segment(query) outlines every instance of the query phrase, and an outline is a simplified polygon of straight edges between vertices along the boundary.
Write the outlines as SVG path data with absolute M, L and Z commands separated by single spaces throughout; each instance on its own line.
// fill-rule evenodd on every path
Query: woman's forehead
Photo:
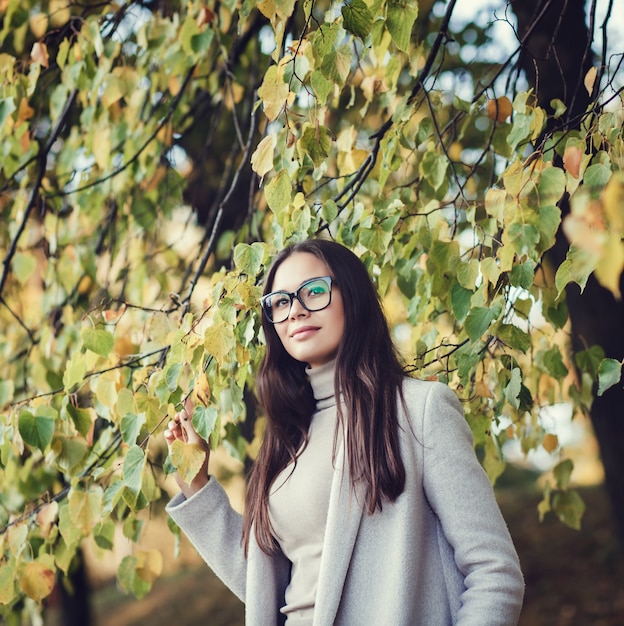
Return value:
M 304 281 L 314 278 L 331 274 L 328 267 L 325 262 L 313 254 L 308 252 L 296 252 L 289 256 L 280 264 L 275 273 L 273 283 L 271 287 L 272 291 L 282 290 L 290 292 L 295 291 Z

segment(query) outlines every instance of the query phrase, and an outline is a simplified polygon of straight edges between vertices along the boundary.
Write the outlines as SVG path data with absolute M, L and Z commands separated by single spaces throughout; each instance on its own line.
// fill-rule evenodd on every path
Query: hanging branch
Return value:
M 16 252 L 19 240 L 25 229 L 26 225 L 39 197 L 39 191 L 47 169 L 47 162 L 49 154 L 67 118 L 78 92 L 75 88 L 69 95 L 65 103 L 63 110 L 56 123 L 49 137 L 47 142 L 40 151 L 38 157 L 39 165 L 36 178 L 32 188 L 29 200 L 24 211 L 24 216 L 12 241 L 3 263 L 4 268 L 0 280 L 0 293 L 1 295 L 9 274 L 11 262 Z

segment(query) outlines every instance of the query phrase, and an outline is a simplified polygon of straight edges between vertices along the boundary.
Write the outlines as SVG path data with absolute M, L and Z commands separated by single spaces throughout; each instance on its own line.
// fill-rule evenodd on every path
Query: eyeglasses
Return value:
M 277 324 L 286 320 L 290 314 L 291 308 L 295 297 L 308 312 L 315 312 L 327 308 L 331 302 L 332 277 L 326 276 L 311 279 L 305 282 L 294 292 L 278 290 L 262 296 L 261 303 L 264 312 L 271 323 Z

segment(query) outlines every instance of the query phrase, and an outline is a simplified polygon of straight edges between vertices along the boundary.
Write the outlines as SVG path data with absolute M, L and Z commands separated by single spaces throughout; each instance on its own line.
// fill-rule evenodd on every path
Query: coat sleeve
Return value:
M 524 583 L 518 557 L 510 535 L 495 498 L 493 488 L 474 452 L 471 433 L 456 395 L 446 385 L 436 383 L 431 386 L 426 400 L 423 418 L 424 474 L 423 479 L 426 496 L 440 522 L 444 537 L 452 549 L 456 565 L 464 578 L 464 587 L 456 623 L 463 626 L 511 626 L 518 623 L 524 592 Z
M 167 512 L 180 527 L 200 555 L 215 573 L 238 598 L 245 602 L 247 560 L 246 560 L 242 544 L 242 516 L 234 511 L 225 492 L 216 479 L 212 477 L 205 486 L 187 500 L 181 492 L 175 496 L 166 507 Z

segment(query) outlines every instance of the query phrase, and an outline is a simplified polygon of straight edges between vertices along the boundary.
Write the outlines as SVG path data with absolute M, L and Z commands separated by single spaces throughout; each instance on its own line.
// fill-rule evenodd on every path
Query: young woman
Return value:
M 246 605 L 246 623 L 259 626 L 387 625 L 391 626 L 516 625 L 525 591 L 518 558 L 488 480 L 475 455 L 470 432 L 455 394 L 444 384 L 406 378 L 397 357 L 375 288 L 364 265 L 351 251 L 332 241 L 312 240 L 288 247 L 276 257 L 268 272 L 261 302 L 267 346 L 256 389 L 268 420 L 264 440 L 250 475 L 244 517 L 234 513 L 221 486 L 207 474 L 207 465 L 189 486 L 178 480 L 182 492 L 173 498 L 167 509 L 215 573 Z M 187 411 L 180 412 L 164 434 L 169 444 L 177 438 L 204 444 L 193 429 Z

